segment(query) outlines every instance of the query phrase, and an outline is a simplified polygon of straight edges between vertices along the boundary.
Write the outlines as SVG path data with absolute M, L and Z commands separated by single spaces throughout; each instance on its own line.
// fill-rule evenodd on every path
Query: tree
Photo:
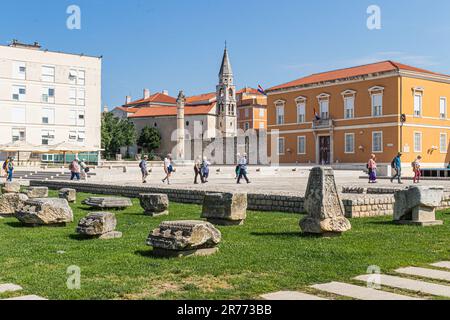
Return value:
M 128 147 L 136 143 L 137 134 L 133 123 L 128 119 L 121 119 L 116 117 L 111 113 L 105 113 L 102 118 L 101 135 L 101 139 L 102 147 L 105 151 L 104 152 L 106 157 L 112 158 L 119 152 L 121 147 Z
M 138 145 L 142 147 L 146 152 L 150 153 L 155 150 L 159 148 L 161 143 L 161 136 L 158 130 L 152 127 L 146 126 L 142 129 L 142 130 L 138 140 Z

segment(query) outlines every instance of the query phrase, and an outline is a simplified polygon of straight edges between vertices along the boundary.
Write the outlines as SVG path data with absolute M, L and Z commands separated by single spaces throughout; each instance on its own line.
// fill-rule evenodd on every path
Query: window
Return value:
M 245 131 L 249 130 L 250 126 L 249 122 L 245 122 L 244 127 L 244 129 Z
M 26 121 L 26 111 L 25 107 L 13 107 L 11 110 L 11 121 L 14 123 L 25 123 Z
M 445 133 L 441 133 L 440 136 L 440 152 L 443 153 L 447 153 L 448 149 L 448 143 L 447 134 Z
M 72 105 L 76 105 L 77 101 L 77 90 L 74 88 L 70 88 L 69 91 L 69 103 Z
M 85 112 L 81 110 L 70 110 L 69 113 L 69 125 L 76 126 L 85 126 Z M 189 123 L 190 122 L 186 122 L 187 127 Z
M 353 97 L 345 97 L 344 100 L 344 115 L 345 119 L 350 119 L 354 118 L 354 104 L 355 98 Z
M 320 116 L 322 120 L 328 120 L 329 118 L 329 100 L 322 100 L 319 102 L 320 108 Z
M 69 113 L 69 125 L 75 126 L 76 124 L 77 126 L 77 110 L 70 110 Z
M 73 141 L 72 142 L 77 140 L 77 132 L 75 131 L 69 131 L 69 141 Z
M 85 90 L 83 89 L 79 89 L 77 93 L 77 105 L 82 106 L 86 105 L 85 104 Z
M 447 115 L 447 110 L 446 112 L 447 106 L 447 99 L 445 97 L 441 97 L 440 100 L 440 118 L 442 119 L 446 119 Z
M 85 72 L 84 70 L 70 69 L 69 74 L 69 83 L 75 85 L 85 85 Z
M 79 131 L 78 134 L 77 142 L 83 143 L 85 140 L 85 132 L 83 131 Z
M 383 94 L 379 93 L 380 94 L 374 94 L 371 96 L 372 104 L 372 116 L 376 117 L 378 116 L 382 116 L 383 114 Z
M 421 117 L 422 113 L 422 94 L 418 93 L 415 93 L 414 98 L 414 116 L 417 117 Z
M 26 139 L 26 129 L 24 128 L 13 128 L 12 131 L 12 142 L 21 141 L 25 141 Z
M 277 147 L 278 155 L 284 155 L 285 151 L 285 139 L 283 138 L 278 138 L 277 143 Z
M 264 122 L 260 122 L 259 124 L 259 128 L 261 129 L 265 129 L 265 126 Z
M 249 109 L 246 108 L 245 111 L 245 118 L 248 118 L 249 116 Z
M 44 87 L 42 90 L 42 102 L 47 103 L 55 103 L 55 90 L 54 88 Z
M 43 130 L 41 131 L 42 145 L 49 145 L 53 144 L 55 136 L 55 131 L 51 130 Z
M 297 139 L 297 153 L 300 154 L 306 154 L 306 137 L 304 136 L 298 136 Z
M 284 124 L 284 103 L 277 103 L 276 106 L 276 124 L 280 125 Z
M 259 115 L 260 117 L 264 117 L 265 115 L 265 110 L 262 108 L 260 108 L 259 111 Z
M 297 123 L 303 123 L 305 122 L 306 110 L 306 104 L 305 102 L 301 102 L 297 104 Z
M 346 133 L 345 136 L 345 153 L 347 153 L 351 154 L 355 152 L 355 134 L 353 133 Z
M 419 153 L 422 152 L 422 133 L 420 132 L 415 132 L 414 135 L 414 151 L 415 153 Z
M 383 152 L 383 136 L 382 132 L 373 132 L 372 135 L 372 152 L 376 153 L 380 153 Z
M 13 78 L 15 79 L 22 80 L 26 80 L 26 63 L 24 62 L 14 62 L 13 67 Z
M 12 89 L 12 100 L 17 101 L 24 101 L 26 97 L 26 87 L 24 86 L 20 86 L 14 85 Z
M 42 124 L 54 124 L 55 118 L 55 110 L 53 109 L 47 108 L 43 108 L 42 111 Z
M 55 69 L 54 67 L 46 66 L 42 66 L 42 73 L 41 80 L 44 82 L 55 82 Z

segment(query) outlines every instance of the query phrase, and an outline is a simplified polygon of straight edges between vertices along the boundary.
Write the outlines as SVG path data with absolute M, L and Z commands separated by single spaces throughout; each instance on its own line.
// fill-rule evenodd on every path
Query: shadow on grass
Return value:
M 90 237 L 85 235 L 77 234 L 70 234 L 69 237 L 70 239 L 80 241 L 85 241 L 94 240 L 97 238 L 93 237 Z
M 279 237 L 286 237 L 305 238 L 320 238 L 324 237 L 322 235 L 310 234 L 303 233 L 300 231 L 296 232 L 253 232 L 249 233 L 252 235 L 259 236 Z
M 139 250 L 135 251 L 135 254 L 138 255 L 143 256 L 141 257 L 151 258 L 163 260 L 169 260 L 174 258 L 172 257 L 166 257 L 154 254 L 153 250 L 149 250 L 151 249 L 147 250 Z
M 6 222 L 5 224 L 13 228 L 26 228 L 28 227 L 24 225 L 20 222 L 17 221 L 13 222 Z
M 373 222 L 369 222 L 369 224 L 378 225 L 385 225 L 398 226 L 400 225 L 393 221 L 371 221 Z

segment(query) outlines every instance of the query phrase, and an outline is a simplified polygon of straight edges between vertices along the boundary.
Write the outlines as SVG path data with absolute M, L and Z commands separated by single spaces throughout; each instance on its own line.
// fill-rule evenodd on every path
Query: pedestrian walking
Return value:
M 164 171 L 166 175 L 164 179 L 162 181 L 164 184 L 167 180 L 167 184 L 170 185 L 170 178 L 173 172 L 175 172 L 172 161 L 172 157 L 171 154 L 168 154 L 164 160 Z
M 396 179 L 397 179 L 399 184 L 403 184 L 402 183 L 401 177 L 402 179 L 401 161 L 402 153 L 399 152 L 396 157 L 392 160 L 391 165 L 391 167 L 395 170 L 395 174 L 393 175 L 391 179 L 391 183 Z
M 203 183 L 208 183 L 209 174 L 210 168 L 209 170 L 210 163 L 207 158 L 206 155 L 203 159 L 201 166 L 201 172 L 203 179 Z
M 245 153 L 240 159 L 238 165 L 239 163 L 239 175 L 237 180 L 237 184 L 240 184 L 240 181 L 243 177 L 246 181 L 248 185 L 250 182 L 247 176 L 247 167 L 248 163 L 247 156 Z
M 377 168 L 376 157 L 373 153 L 371 156 L 371 157 L 368 162 L 367 166 L 369 173 L 369 183 L 377 183 Z
M 147 160 L 148 162 L 148 157 L 146 154 L 141 161 L 140 160 L 139 167 L 141 171 L 142 177 L 142 183 L 147 183 L 147 178 L 149 173 L 148 170 L 148 165 Z
M 239 176 L 240 166 L 239 167 L 239 162 L 241 158 L 241 157 L 240 153 L 237 153 L 237 158 L 236 156 L 237 162 L 237 164 L 235 168 L 235 180 L 237 180 Z
M 8 157 L 4 163 L 2 168 L 5 172 L 7 179 L 6 177 L 6 181 L 11 182 L 12 182 L 13 178 L 14 166 L 13 158 L 12 157 Z
M 87 160 L 83 159 L 79 162 L 80 167 L 81 177 L 81 179 L 86 181 L 88 177 L 88 173 L 90 170 L 86 163 L 86 161 Z
M 414 171 L 414 176 L 413 183 L 418 183 L 420 182 L 421 174 L 421 163 L 422 157 L 419 155 L 412 163 L 413 173 Z
M 201 170 L 202 161 L 200 156 L 198 156 L 195 161 L 194 164 L 194 171 L 195 175 L 194 180 L 194 184 L 198 184 L 198 177 L 200 177 L 200 181 L 203 183 L 204 180 L 203 177 Z
M 71 176 L 70 180 L 75 180 L 73 179 L 80 180 L 80 175 L 81 169 L 79 164 L 79 160 L 80 159 L 76 158 L 70 163 L 69 168 L 70 172 L 71 170 Z

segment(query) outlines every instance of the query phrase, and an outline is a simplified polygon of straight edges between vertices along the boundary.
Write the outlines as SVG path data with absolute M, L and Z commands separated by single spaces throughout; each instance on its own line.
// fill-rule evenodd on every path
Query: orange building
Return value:
M 249 129 L 253 129 L 258 130 L 263 129 L 267 129 L 267 97 L 259 92 L 255 89 L 246 87 L 237 92 L 238 128 L 246 131 Z
M 444 167 L 450 160 L 448 149 L 450 134 L 450 125 L 446 102 L 450 99 L 450 76 L 436 73 L 390 61 L 385 61 L 372 64 L 311 75 L 267 90 L 268 98 L 268 114 L 269 152 L 279 156 L 280 163 L 322 164 L 343 165 L 365 165 L 372 153 L 376 155 L 379 163 L 389 165 L 394 156 L 401 150 L 402 154 L 403 167 L 411 167 L 411 162 L 420 154 L 423 158 L 423 167 Z

